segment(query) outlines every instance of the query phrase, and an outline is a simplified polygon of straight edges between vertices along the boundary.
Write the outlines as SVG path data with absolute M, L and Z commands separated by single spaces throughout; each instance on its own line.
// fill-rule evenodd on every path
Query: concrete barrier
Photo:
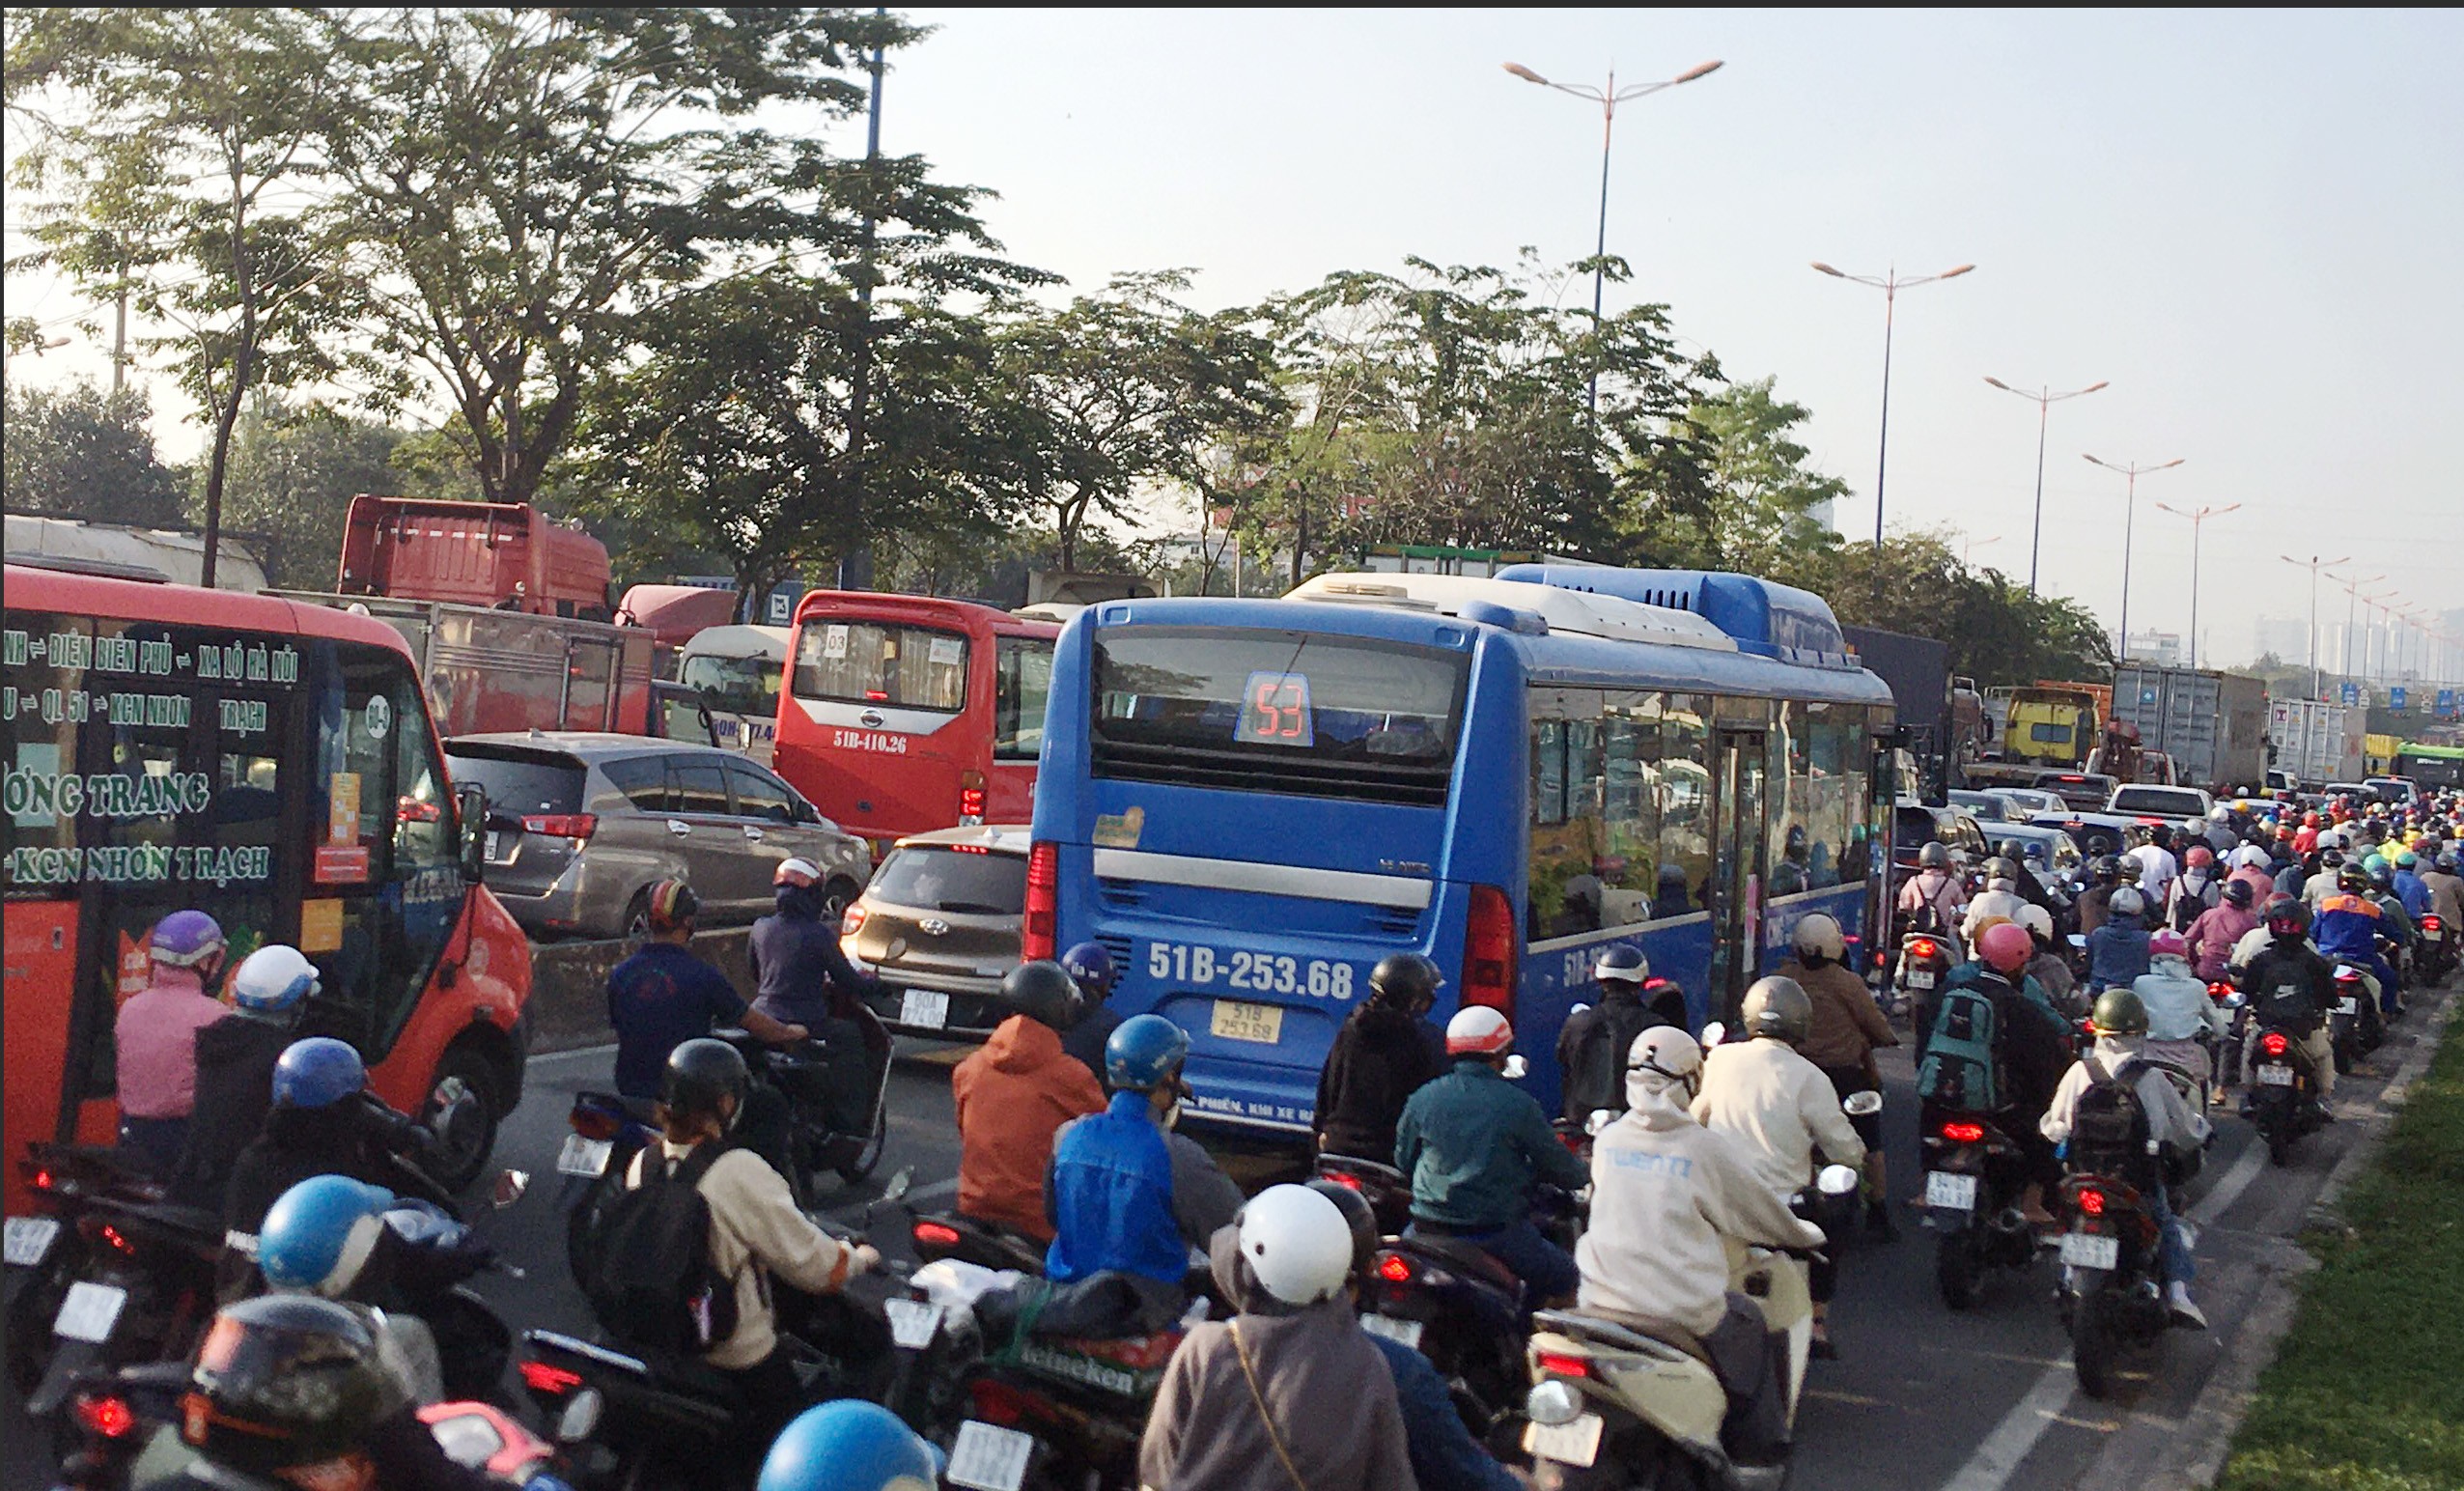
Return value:
M 610 1043 L 615 1039 L 607 1022 L 606 984 L 610 971 L 639 944 L 629 940 L 565 942 L 533 946 L 533 988 L 528 1004 L 529 1049 L 533 1055 Z M 693 939 L 693 951 L 721 969 L 741 995 L 750 1000 L 755 987 L 747 961 L 750 928 L 732 928 L 700 933 Z

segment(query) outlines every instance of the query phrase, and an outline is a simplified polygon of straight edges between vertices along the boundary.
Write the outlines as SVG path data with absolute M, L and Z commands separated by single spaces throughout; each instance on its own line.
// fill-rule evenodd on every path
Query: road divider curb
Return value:
M 534 945 L 532 952 L 532 989 L 527 1008 L 531 1055 L 610 1043 L 614 1037 L 607 1022 L 606 987 L 608 975 L 638 944 L 630 940 L 594 940 Z M 750 928 L 734 928 L 699 933 L 692 941 L 693 951 L 716 965 L 741 994 L 749 999 L 754 986 L 748 960 Z

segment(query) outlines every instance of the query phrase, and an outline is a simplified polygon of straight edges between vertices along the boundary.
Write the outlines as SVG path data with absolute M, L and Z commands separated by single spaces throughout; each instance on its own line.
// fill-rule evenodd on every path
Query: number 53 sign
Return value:
M 1306 675 L 1260 670 L 1249 673 L 1244 688 L 1243 706 L 1235 730 L 1235 742 L 1248 744 L 1277 744 L 1308 747 L 1314 744 Z

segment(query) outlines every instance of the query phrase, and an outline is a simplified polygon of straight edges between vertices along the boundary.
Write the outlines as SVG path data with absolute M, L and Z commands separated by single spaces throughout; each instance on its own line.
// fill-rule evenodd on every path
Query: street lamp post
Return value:
M 2135 486 L 2137 475 L 2180 466 L 2186 458 L 2178 458 L 2165 463 L 2143 466 L 2137 464 L 2118 464 L 2085 454 L 2084 458 L 2092 464 L 2123 473 L 2126 477 L 2126 518 L 2119 638 L 2116 654 L 2116 662 L 2127 660 L 2128 633 L 2127 629 L 2133 541 L 2135 526 Z
M 2220 507 L 2209 505 L 2191 511 L 2157 502 L 2155 506 L 2165 512 L 2190 519 L 2194 525 L 2194 552 L 2192 580 L 2188 664 L 2194 670 L 2197 666 L 2198 643 L 2198 617 L 2199 583 L 2200 536 L 2205 519 L 2236 511 L 2243 504 L 2236 502 Z
M 2051 402 L 2061 402 L 2104 389 L 2110 381 L 2101 380 L 2083 388 L 2065 392 L 2055 392 L 2047 385 L 2034 392 L 2012 386 L 1991 376 L 1983 379 L 1991 386 L 2038 403 L 2040 408 L 2040 435 L 2036 463 L 2034 515 L 2031 524 L 2031 550 L 2030 579 L 2030 598 L 2036 597 L 2038 585 L 2038 557 L 2040 544 L 2044 464 L 2046 446 L 2047 418 Z
M 2323 699 L 2318 656 L 2317 581 L 2320 569 L 2349 562 L 2349 556 L 2327 562 L 2314 555 L 2307 561 L 2282 555 L 2285 562 L 2309 569 L 2310 577 L 2310 600 L 2309 658 L 2312 679 L 2311 697 Z
M 2348 590 L 2348 619 L 2344 637 L 2342 673 L 2347 680 L 2355 677 L 2353 662 L 2353 634 L 2357 618 L 2357 607 L 2361 588 L 2387 578 L 2384 575 L 2358 579 L 2348 579 L 2331 575 L 2329 578 L 2334 579 Z
M 1935 274 L 1902 277 L 1896 275 L 1895 267 L 1881 277 L 1850 274 L 1820 261 L 1810 263 L 1812 268 L 1827 275 L 1883 290 L 1886 296 L 1886 330 L 1877 470 L 1875 533 L 1876 583 L 1878 597 L 1883 582 L 1881 560 L 1884 537 L 1884 492 L 1887 467 L 1889 394 L 1896 291 L 1972 273 L 1974 264 L 1964 264 Z
M 1698 65 L 1671 78 L 1618 89 L 1612 68 L 1605 89 L 1552 81 L 1520 63 L 1504 63 L 1502 69 L 1518 78 L 1595 102 L 1602 106 L 1604 126 L 1599 218 L 1595 253 L 1595 284 L 1592 313 L 1596 336 L 1604 308 L 1606 221 L 1609 200 L 1610 149 L 1615 106 L 1702 77 L 1722 68 L 1722 61 L 1713 60 Z M 1589 384 L 1588 408 L 1596 420 L 1598 375 L 1595 370 Z

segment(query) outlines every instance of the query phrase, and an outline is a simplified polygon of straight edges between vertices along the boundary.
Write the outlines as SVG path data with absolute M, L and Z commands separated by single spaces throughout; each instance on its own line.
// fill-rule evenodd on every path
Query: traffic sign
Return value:
M 2454 689 L 2440 689 L 2435 695 L 2435 713 L 2442 717 L 2453 717 L 2457 712 L 2457 694 Z
M 2401 686 L 2390 686 L 2390 709 L 2400 712 L 2407 708 L 2407 689 Z
M 2347 682 L 2340 686 L 2340 699 L 2345 706 L 2356 706 L 2362 702 L 2361 689 L 2357 684 Z

